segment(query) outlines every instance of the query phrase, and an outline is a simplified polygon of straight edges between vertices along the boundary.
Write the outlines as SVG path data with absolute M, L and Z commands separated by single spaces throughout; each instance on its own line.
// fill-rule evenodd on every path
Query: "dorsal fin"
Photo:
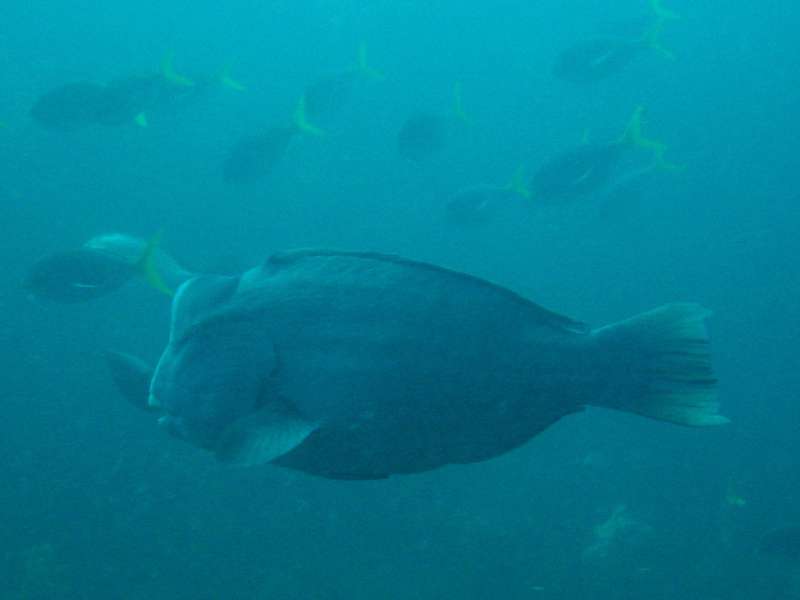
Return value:
M 393 264 L 415 269 L 419 269 L 464 281 L 474 285 L 483 286 L 505 296 L 510 300 L 523 304 L 533 311 L 542 322 L 557 328 L 576 333 L 589 333 L 590 327 L 586 324 L 566 317 L 542 307 L 522 296 L 506 288 L 475 276 L 428 263 L 421 262 L 394 255 L 371 252 L 354 252 L 316 249 L 300 249 L 273 254 L 266 260 L 264 267 L 268 270 L 274 270 L 297 264 L 307 259 L 331 257 L 353 258 Z

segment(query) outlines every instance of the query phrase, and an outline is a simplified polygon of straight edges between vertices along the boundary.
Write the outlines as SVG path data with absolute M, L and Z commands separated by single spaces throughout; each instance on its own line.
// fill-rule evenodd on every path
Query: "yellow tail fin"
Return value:
M 383 72 L 373 67 L 368 63 L 367 56 L 367 48 L 365 43 L 361 42 L 358 48 L 356 69 L 358 73 L 369 79 L 376 80 L 381 80 L 385 78 Z
M 645 33 L 642 39 L 642 43 L 652 50 L 666 59 L 671 60 L 675 60 L 675 54 L 661 42 L 661 35 L 664 23 L 663 21 L 658 21 L 649 29 Z
M 462 86 L 460 82 L 455 82 L 453 90 L 453 114 L 457 120 L 465 124 L 470 124 L 471 121 L 464 108 L 463 99 Z
M 514 193 L 527 200 L 532 197 L 532 193 L 527 184 L 524 169 L 521 165 L 515 172 L 511 180 L 506 187 L 507 190 Z
M 246 86 L 245 86 L 240 82 L 232 77 L 230 73 L 230 68 L 226 66 L 222 71 L 219 76 L 219 82 L 222 86 L 237 92 L 243 92 L 247 90 Z
M 674 53 L 663 45 L 660 38 L 665 24 L 668 21 L 676 20 L 680 18 L 678 14 L 666 8 L 661 4 L 661 0 L 651 0 L 651 6 L 656 18 L 655 23 L 647 30 L 643 36 L 642 41 L 645 45 L 663 57 L 671 60 L 675 58 Z
M 680 15 L 673 11 L 664 7 L 662 4 L 661 0 L 651 0 L 650 4 L 652 9 L 655 14 L 657 21 L 661 21 L 676 20 L 680 19 Z
M 141 256 L 135 265 L 136 269 L 147 283 L 156 290 L 166 295 L 171 297 L 174 293 L 164 281 L 159 272 L 156 263 L 156 256 L 162 236 L 162 232 L 158 232 L 147 243 Z
M 305 95 L 302 95 L 299 100 L 293 115 L 293 121 L 295 126 L 300 132 L 319 137 L 324 136 L 325 132 L 310 122 L 307 117 L 306 106 L 306 99 Z
M 161 66 L 161 75 L 165 80 L 174 85 L 184 87 L 191 87 L 195 85 L 195 82 L 189 78 L 176 72 L 174 69 L 173 61 L 174 57 L 171 52 L 165 56 Z
M 659 169 L 670 171 L 678 171 L 683 169 L 683 167 L 670 162 L 665 159 L 667 148 L 666 144 L 658 140 L 648 138 L 643 135 L 642 130 L 644 119 L 644 106 L 637 106 L 632 116 L 629 121 L 623 134 L 618 141 L 618 143 L 649 151 L 653 153 L 654 160 L 653 167 Z

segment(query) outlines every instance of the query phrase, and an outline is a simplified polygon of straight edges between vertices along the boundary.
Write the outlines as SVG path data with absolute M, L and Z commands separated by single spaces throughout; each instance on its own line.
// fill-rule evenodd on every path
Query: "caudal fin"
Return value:
M 171 52 L 164 56 L 161 66 L 161 76 L 168 82 L 173 85 L 180 87 L 192 87 L 196 84 L 193 80 L 183 75 L 176 72 L 174 68 L 174 56 Z
M 219 84 L 223 87 L 238 92 L 243 92 L 247 91 L 247 87 L 238 80 L 232 77 L 230 67 L 226 65 L 220 73 L 218 77 Z
M 626 127 L 625 131 L 618 141 L 618 143 L 651 152 L 653 155 L 653 168 L 669 171 L 681 171 L 683 167 L 667 160 L 665 156 L 668 148 L 662 141 L 646 137 L 643 133 L 644 114 L 645 110 L 643 106 L 637 106 Z
M 521 165 L 515 172 L 511 180 L 506 187 L 507 190 L 527 200 L 532 197 L 532 193 L 527 183 L 524 169 Z
M 148 241 L 141 256 L 135 265 L 136 269 L 147 283 L 156 290 L 170 297 L 174 295 L 174 291 L 167 285 L 158 269 L 156 257 L 159 247 L 162 234 L 159 232 Z
M 356 68 L 357 73 L 361 74 L 368 79 L 378 81 L 385 78 L 383 72 L 370 65 L 367 58 L 367 48 L 366 43 L 361 42 L 358 48 Z
M 663 44 L 661 40 L 661 36 L 664 26 L 667 22 L 679 19 L 679 15 L 673 11 L 664 7 L 660 0 L 651 0 L 651 7 L 655 15 L 655 22 L 644 34 L 642 40 L 645 45 L 663 57 L 671 60 L 675 58 L 674 53 Z
M 654 419 L 690 426 L 707 426 L 727 423 L 728 419 L 718 413 L 719 405 L 716 398 L 716 380 L 713 374 L 708 336 L 704 322 L 711 312 L 696 304 L 678 303 L 663 306 L 621 322 L 595 330 L 593 334 L 600 344 L 601 350 L 609 360 L 608 395 L 601 403 L 606 407 L 639 414 Z
M 306 97 L 304 93 L 300 98 L 293 114 L 293 121 L 294 125 L 299 132 L 302 133 L 318 137 L 324 136 L 326 132 L 309 121 L 306 108 Z
M 468 125 L 472 122 L 464 107 L 462 86 L 460 82 L 455 82 L 453 89 L 453 115 L 458 122 Z

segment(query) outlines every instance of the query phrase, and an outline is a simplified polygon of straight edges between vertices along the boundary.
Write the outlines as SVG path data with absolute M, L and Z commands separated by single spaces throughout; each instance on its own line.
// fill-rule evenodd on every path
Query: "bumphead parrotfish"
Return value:
M 164 411 L 159 423 L 173 436 L 214 453 L 222 461 L 243 465 L 270 463 L 330 478 L 370 479 L 429 470 L 448 464 L 484 461 L 518 447 L 562 417 L 592 405 L 636 413 L 659 420 L 690 426 L 716 425 L 727 421 L 719 414 L 704 322 L 709 312 L 694 304 L 670 304 L 598 330 L 540 307 L 507 289 L 472 276 L 397 257 L 375 254 L 304 250 L 276 255 L 240 276 L 197 276 L 183 283 L 173 299 L 170 338 L 150 381 L 149 404 Z

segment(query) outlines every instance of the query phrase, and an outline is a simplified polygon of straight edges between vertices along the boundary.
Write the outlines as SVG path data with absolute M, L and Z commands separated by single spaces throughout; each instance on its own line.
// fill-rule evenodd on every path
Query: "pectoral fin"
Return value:
M 268 463 L 285 454 L 301 444 L 316 428 L 315 424 L 309 421 L 292 409 L 283 407 L 267 406 L 233 423 L 222 435 L 216 449 L 216 456 L 220 461 L 240 466 L 251 466 Z
M 127 353 L 108 351 L 106 355 L 106 361 L 113 381 L 123 397 L 131 404 L 141 410 L 148 412 L 157 412 L 159 408 L 148 405 L 148 400 L 150 383 L 153 373 L 153 368 L 140 359 Z

